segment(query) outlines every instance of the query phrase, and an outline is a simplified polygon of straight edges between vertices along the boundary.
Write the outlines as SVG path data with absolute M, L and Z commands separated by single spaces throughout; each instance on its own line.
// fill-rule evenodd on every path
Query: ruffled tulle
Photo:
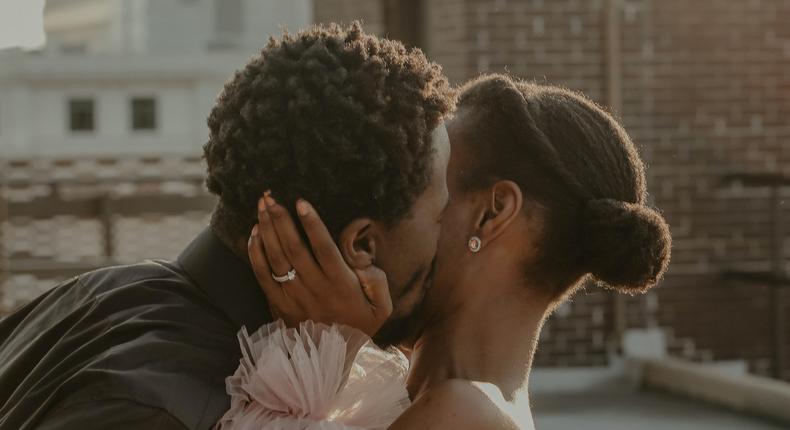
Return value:
M 281 320 L 264 326 L 250 336 L 244 327 L 238 334 L 242 355 L 239 367 L 233 376 L 226 379 L 227 392 L 231 397 L 231 407 L 217 424 L 216 429 L 294 430 L 385 429 L 410 405 L 404 381 L 408 372 L 408 361 L 401 352 L 393 348 L 385 351 L 379 348 L 362 332 L 347 326 L 318 324 L 308 321 L 301 323 L 298 329 L 288 327 Z

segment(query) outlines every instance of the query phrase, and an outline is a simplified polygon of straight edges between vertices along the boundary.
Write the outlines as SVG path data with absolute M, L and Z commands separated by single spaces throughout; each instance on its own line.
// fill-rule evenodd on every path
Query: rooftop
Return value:
M 632 388 L 625 381 L 619 385 L 611 385 L 577 393 L 546 393 L 533 395 L 531 400 L 536 428 L 542 430 L 566 430 L 573 429 L 596 430 L 703 430 L 707 429 L 726 430 L 778 430 L 788 428 L 779 424 L 775 424 L 765 419 L 740 413 L 718 406 L 659 391 Z
M 530 377 L 530 400 L 536 428 L 542 430 L 562 429 L 607 430 L 629 429 L 650 430 L 665 430 L 745 429 L 756 430 L 787 429 L 790 422 L 787 405 L 790 398 L 790 384 L 770 379 L 753 376 L 724 367 L 692 363 L 666 357 L 662 358 L 630 358 L 608 367 L 588 368 L 535 368 Z

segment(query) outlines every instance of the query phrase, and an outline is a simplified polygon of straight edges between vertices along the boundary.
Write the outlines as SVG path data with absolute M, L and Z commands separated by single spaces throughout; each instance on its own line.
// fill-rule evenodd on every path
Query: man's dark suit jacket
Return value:
M 236 335 L 242 325 L 253 331 L 271 319 L 265 298 L 249 266 L 231 252 L 210 229 L 206 229 L 182 253 L 175 262 L 150 261 L 128 266 L 107 268 L 81 275 L 63 283 L 0 321 L 0 430 L 39 429 L 210 429 L 229 407 L 224 381 L 239 365 L 240 353 Z

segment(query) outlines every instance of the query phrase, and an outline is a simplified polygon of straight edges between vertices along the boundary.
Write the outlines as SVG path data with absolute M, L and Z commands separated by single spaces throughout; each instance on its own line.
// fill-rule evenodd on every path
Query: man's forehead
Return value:
M 448 134 L 446 124 L 444 120 L 431 132 L 431 139 L 436 141 L 437 140 L 443 140 L 448 139 Z
M 449 137 L 446 125 L 444 121 L 443 121 L 432 131 L 431 136 L 432 143 L 437 152 L 438 157 L 438 161 L 444 161 L 449 153 L 450 149 L 449 141 Z

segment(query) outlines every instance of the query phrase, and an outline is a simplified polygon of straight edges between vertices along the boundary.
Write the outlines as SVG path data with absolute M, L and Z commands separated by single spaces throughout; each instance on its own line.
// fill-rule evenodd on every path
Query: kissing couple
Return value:
M 0 321 L 0 429 L 94 429 L 533 429 L 527 391 L 530 367 L 543 322 L 556 307 L 589 282 L 628 294 L 647 291 L 662 278 L 670 258 L 670 231 L 659 211 L 648 206 L 644 163 L 627 133 L 610 114 L 577 92 L 491 73 L 454 88 L 420 50 L 364 33 L 359 25 L 316 27 L 272 40 L 227 82 L 208 118 L 210 136 L 204 147 L 208 190 L 220 197 L 209 224 L 174 261 L 155 260 L 94 271 L 69 279 Z

